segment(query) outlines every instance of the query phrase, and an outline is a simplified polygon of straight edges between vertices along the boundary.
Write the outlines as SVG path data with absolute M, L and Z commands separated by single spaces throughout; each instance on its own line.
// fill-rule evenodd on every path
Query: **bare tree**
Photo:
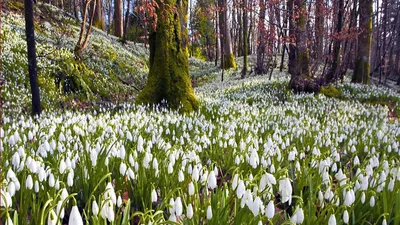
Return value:
M 25 10 L 25 18 L 26 38 L 27 42 L 28 62 L 28 69 L 29 73 L 30 83 L 32 98 L 32 115 L 40 115 L 41 111 L 40 98 L 39 87 L 37 75 L 37 62 L 36 53 L 35 38 L 34 25 L 33 4 L 33 0 L 24 0 Z

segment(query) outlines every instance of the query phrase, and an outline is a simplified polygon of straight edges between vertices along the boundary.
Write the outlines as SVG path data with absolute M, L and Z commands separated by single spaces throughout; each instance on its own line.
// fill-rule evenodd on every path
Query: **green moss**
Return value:
M 231 54 L 227 55 L 225 55 L 224 62 L 224 69 L 237 68 L 236 61 L 235 63 L 235 58 L 232 52 Z
M 326 87 L 322 86 L 320 90 L 320 93 L 328 97 L 339 98 L 340 98 L 342 94 L 340 90 L 332 86 L 328 86 Z
M 165 100 L 167 101 L 169 108 L 178 109 L 182 112 L 189 112 L 198 109 L 199 103 L 193 92 L 189 75 L 188 56 L 187 48 L 182 42 L 187 32 L 182 33 L 179 16 L 172 11 L 163 7 L 158 8 L 157 13 L 159 17 L 164 16 L 164 19 L 158 22 L 156 31 L 152 31 L 150 38 L 150 70 L 147 83 L 145 87 L 139 94 L 136 101 L 139 104 L 158 104 Z M 179 7 L 176 0 L 168 0 L 167 3 L 171 6 L 175 6 Z
M 7 2 L 7 6 L 11 11 L 15 11 L 22 12 L 24 9 L 24 3 L 21 1 L 7 1 L 6 4 Z

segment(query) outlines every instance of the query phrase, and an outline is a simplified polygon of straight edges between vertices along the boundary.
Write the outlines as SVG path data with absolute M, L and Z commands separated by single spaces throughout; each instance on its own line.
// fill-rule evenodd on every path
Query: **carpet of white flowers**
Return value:
M 163 108 L 128 105 L 106 108 L 96 111 L 65 111 L 45 112 L 40 118 L 34 119 L 30 117 L 6 112 L 1 130 L 2 169 L 0 219 L 10 224 L 214 224 L 400 224 L 400 127 L 398 119 L 388 120 L 388 107 L 365 104 L 355 101 L 343 101 L 318 95 L 306 94 L 295 95 L 286 89 L 287 80 L 266 81 L 263 76 L 245 81 L 229 81 L 223 84 L 214 83 L 197 88 L 196 93 L 202 103 L 199 111 L 185 115 Z M 350 97 L 357 95 L 388 95 L 400 98 L 399 94 L 389 90 L 350 85 L 357 94 L 345 93 Z

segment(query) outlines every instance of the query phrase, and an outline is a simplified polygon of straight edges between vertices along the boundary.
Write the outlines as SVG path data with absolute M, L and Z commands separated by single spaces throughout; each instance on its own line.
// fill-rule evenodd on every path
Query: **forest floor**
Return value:
M 38 30 L 39 78 L 45 109 L 41 117 L 35 119 L 29 116 L 29 93 L 22 17 L 17 14 L 8 14 L 4 17 L 3 56 L 3 71 L 7 84 L 2 94 L 5 110 L 1 130 L 1 181 L 0 222 L 9 220 L 16 224 L 55 224 L 61 220 L 63 224 L 82 219 L 92 224 L 138 224 L 139 219 L 142 224 L 247 224 L 251 225 L 292 223 L 303 224 L 346 224 L 400 224 L 400 122 L 399 118 L 400 96 L 398 91 L 382 87 L 351 84 L 347 76 L 344 83 L 323 88 L 320 94 L 295 94 L 287 89 L 289 78 L 287 73 L 272 72 L 272 76 L 251 76 L 240 80 L 240 69 L 225 71 L 224 83 L 220 81 L 221 71 L 212 63 L 190 58 L 190 68 L 196 95 L 201 102 L 199 111 L 185 114 L 163 108 L 151 108 L 133 105 L 134 95 L 145 81 L 147 53 L 142 45 L 131 43 L 123 45 L 116 39 L 97 30 L 93 33 L 84 63 L 76 65 L 71 50 L 76 39 L 76 24 L 71 26 L 65 38 L 60 39 L 58 29 L 54 24 L 39 23 Z M 82 107 L 78 103 L 83 101 L 108 103 Z M 125 96 L 112 104 L 116 93 L 124 93 Z M 57 47 L 57 40 L 62 40 L 62 47 Z M 75 101 L 77 105 L 65 106 Z M 62 20 L 70 17 L 59 15 Z

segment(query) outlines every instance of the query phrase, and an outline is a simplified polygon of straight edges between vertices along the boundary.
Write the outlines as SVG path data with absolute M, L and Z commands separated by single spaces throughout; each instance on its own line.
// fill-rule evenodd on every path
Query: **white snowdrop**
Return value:
M 73 206 L 71 211 L 69 219 L 69 223 L 67 224 L 72 225 L 83 225 L 83 221 L 81 215 L 77 206 Z
M 343 214 L 343 222 L 346 224 L 348 224 L 349 220 L 349 215 L 347 210 L 345 210 Z
M 174 203 L 175 214 L 178 218 L 179 217 L 182 215 L 183 211 L 183 207 L 182 202 L 180 197 L 177 197 Z
M 32 190 L 33 186 L 33 180 L 31 175 L 29 174 L 26 180 L 26 182 L 25 187 L 29 189 L 30 190 Z
M 188 215 L 186 215 L 188 219 L 192 219 L 193 215 L 193 207 L 191 203 L 187 206 L 187 210 L 186 214 Z
M 153 189 L 151 193 L 151 201 L 153 202 L 157 202 L 158 196 L 157 198 L 157 193 L 155 189 Z
M 267 206 L 266 212 L 266 216 L 270 219 L 272 219 L 274 217 L 275 213 L 275 206 L 273 201 L 270 201 Z
M 210 189 L 213 189 L 217 187 L 217 181 L 214 171 L 211 171 L 209 174 L 207 183 L 207 187 Z
M 334 214 L 331 214 L 328 221 L 328 225 L 336 225 L 336 218 Z
M 99 212 L 99 207 L 96 201 L 94 200 L 92 203 L 92 211 L 93 215 L 97 216 Z
M 192 196 L 194 194 L 195 190 L 195 188 L 193 182 L 190 182 L 188 186 L 188 192 L 189 196 Z
M 207 211 L 207 220 L 211 220 L 213 216 L 212 210 L 211 206 L 208 206 Z
M 287 178 L 285 178 L 279 181 L 279 190 L 281 194 L 281 202 L 283 203 L 288 202 L 289 205 L 291 205 L 292 197 L 292 186 L 289 179 Z

